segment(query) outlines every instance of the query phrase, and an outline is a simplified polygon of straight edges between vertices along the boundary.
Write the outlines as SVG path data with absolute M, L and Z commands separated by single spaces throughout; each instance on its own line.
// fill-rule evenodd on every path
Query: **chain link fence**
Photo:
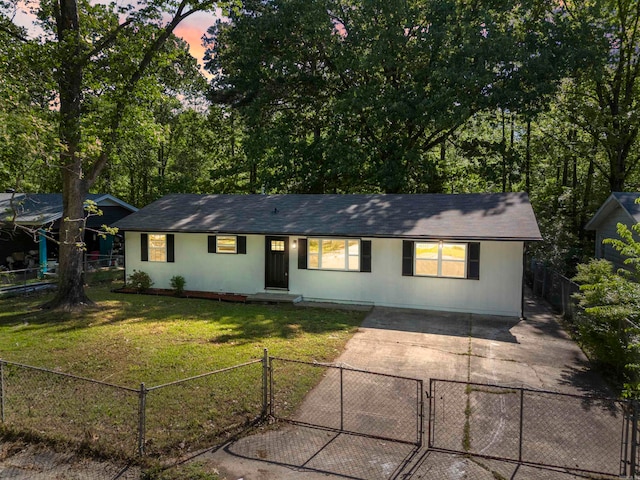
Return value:
M 243 428 L 261 418 L 264 410 L 263 397 L 263 360 L 255 360 L 247 363 L 150 388 L 144 390 L 144 427 L 140 441 L 140 452 L 148 454 L 161 454 L 169 452 L 192 450 L 199 447 L 210 446 L 221 434 Z
M 304 362 L 270 357 L 271 384 L 270 413 L 275 418 L 302 424 L 316 426 L 342 432 L 418 445 L 422 445 L 423 391 L 423 380 L 370 372 L 339 366 Z M 307 384 L 293 383 L 289 380 L 298 378 L 308 379 Z M 299 409 L 292 408 L 304 398 Z M 314 387 L 313 395 L 306 395 Z
M 607 475 L 627 475 L 636 469 L 631 459 L 637 443 L 625 442 L 624 432 L 630 428 L 628 413 L 631 403 L 619 400 L 572 395 L 518 388 L 442 380 L 430 380 L 429 448 L 477 456 Z
M 244 427 L 264 414 L 266 408 L 264 392 L 266 358 L 149 388 L 142 384 L 138 390 L 40 368 L 0 360 L 0 419 L 4 430 L 29 435 L 35 438 L 67 444 L 77 448 L 87 448 L 107 455 L 132 457 L 138 454 L 157 454 L 180 453 L 211 444 L 223 433 Z
M 68 443 L 113 455 L 132 455 L 137 449 L 138 408 L 138 392 L 134 389 L 119 386 L 40 368 L 0 360 L 0 418 L 5 429 L 27 433 L 35 437 Z
M 575 319 L 577 312 L 577 302 L 572 296 L 579 292 L 579 285 L 556 271 L 548 267 L 542 262 L 532 259 L 528 264 L 526 275 L 531 286 L 532 292 L 535 296 L 545 299 L 550 305 L 566 319 Z

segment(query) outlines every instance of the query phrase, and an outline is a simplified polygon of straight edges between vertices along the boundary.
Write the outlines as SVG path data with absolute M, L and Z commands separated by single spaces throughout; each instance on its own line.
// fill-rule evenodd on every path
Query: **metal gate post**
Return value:
M 636 479 L 636 469 L 638 449 L 638 440 L 637 436 L 638 422 L 638 403 L 636 399 L 631 402 L 632 413 L 631 432 L 631 447 L 630 470 L 630 474 L 632 479 Z
M 417 427 L 418 439 L 417 445 L 421 447 L 423 445 L 424 429 L 424 400 L 423 391 L 424 385 L 423 380 L 418 380 L 416 385 L 417 391 L 418 412 L 417 419 Z
M 524 390 L 522 387 L 520 390 L 520 404 L 519 439 L 519 449 L 518 462 L 522 462 L 523 438 L 523 428 L 524 406 Z
M 340 370 L 340 431 L 344 430 L 344 412 L 343 391 L 343 367 L 341 364 L 339 368 Z
M 139 393 L 139 402 L 138 415 L 139 419 L 138 432 L 138 452 L 141 456 L 145 454 L 146 430 L 146 397 L 147 391 L 144 383 L 141 383 Z
M 427 432 L 427 447 L 432 449 L 433 445 L 433 440 L 432 429 L 434 428 L 433 423 L 433 419 L 435 410 L 434 389 L 434 380 L 429 378 L 429 412 Z
M 274 414 L 274 389 L 273 370 L 274 372 L 273 365 L 273 358 L 269 358 L 269 366 L 268 370 L 269 376 L 269 413 L 273 418 Z
M 4 371 L 4 362 L 0 361 L 0 422 L 5 423 L 5 394 Z
M 262 416 L 264 419 L 267 415 L 268 407 L 268 370 L 269 372 L 268 363 L 268 352 L 267 348 L 264 348 L 262 364 Z

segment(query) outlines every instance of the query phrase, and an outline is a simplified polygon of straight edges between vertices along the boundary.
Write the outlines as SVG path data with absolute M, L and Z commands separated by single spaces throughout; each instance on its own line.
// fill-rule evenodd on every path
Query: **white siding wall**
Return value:
M 297 250 L 292 248 L 295 237 L 290 237 L 289 291 L 300 294 L 307 300 L 316 300 L 363 303 L 387 306 L 519 316 L 521 307 L 522 265 L 523 242 L 481 242 L 480 267 L 480 280 L 474 280 L 402 276 L 402 239 L 372 239 L 372 273 L 310 270 L 298 270 Z M 175 234 L 175 263 L 140 262 L 140 233 L 126 232 L 126 271 L 128 276 L 134 269 L 148 272 L 158 288 L 170 288 L 170 278 L 174 275 L 185 276 L 187 290 L 196 290 L 250 294 L 264 291 L 264 279 L 265 249 L 263 236 L 247 236 L 247 254 L 229 255 L 207 253 L 207 234 Z
M 372 273 L 299 270 L 292 262 L 289 280 L 306 299 L 351 301 L 372 303 L 376 305 L 518 316 L 521 309 L 522 261 L 523 242 L 481 242 L 480 267 L 480 280 L 402 276 L 402 240 L 392 239 L 372 239 Z
M 264 236 L 247 236 L 247 254 L 215 254 L 207 252 L 207 234 L 175 234 L 175 263 L 141 261 L 140 242 L 140 232 L 125 232 L 126 255 L 125 259 L 127 277 L 134 269 L 144 271 L 149 274 L 154 282 L 154 288 L 170 288 L 170 278 L 175 275 L 182 275 L 186 281 L 185 289 L 189 290 L 248 294 L 264 290 Z
M 620 268 L 625 268 L 624 261 L 626 257 L 624 257 L 610 245 L 602 245 L 602 240 L 609 238 L 620 238 L 617 232 L 617 224 L 620 223 L 626 224 L 629 228 L 633 225 L 628 216 L 621 207 L 617 207 L 599 226 L 596 231 L 595 258 L 604 258 L 612 262 L 616 270 Z

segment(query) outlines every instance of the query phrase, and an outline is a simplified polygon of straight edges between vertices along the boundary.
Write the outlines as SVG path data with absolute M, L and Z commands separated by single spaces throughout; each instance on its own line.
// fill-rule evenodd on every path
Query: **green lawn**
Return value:
M 194 299 L 112 293 L 107 286 L 87 288 L 88 297 L 97 302 L 97 307 L 81 313 L 70 314 L 37 310 L 47 297 L 18 297 L 0 300 L 0 359 L 49 368 L 135 388 L 142 382 L 150 386 L 225 367 L 261 357 L 265 347 L 271 355 L 303 360 L 331 361 L 338 355 L 363 318 L 363 312 L 299 307 L 291 305 L 246 305 Z
M 333 362 L 366 314 L 357 311 L 296 307 L 292 305 L 245 305 L 194 299 L 112 293 L 112 283 L 87 289 L 87 294 L 98 306 L 79 313 L 62 313 L 38 310 L 47 296 L 0 299 L 0 359 L 59 371 L 136 389 L 144 382 L 147 388 L 261 358 L 265 347 L 272 356 L 309 361 Z M 138 394 L 8 366 L 5 370 L 5 413 L 8 425 L 57 440 L 80 441 L 95 450 L 119 451 L 129 455 L 136 450 Z M 245 423 L 261 409 L 261 365 L 256 365 L 176 386 L 148 392 L 146 409 L 147 452 L 159 454 L 211 444 L 229 425 Z M 280 389 L 288 393 L 288 404 L 297 405 L 311 386 L 320 379 L 322 370 L 316 369 L 294 370 L 278 379 Z

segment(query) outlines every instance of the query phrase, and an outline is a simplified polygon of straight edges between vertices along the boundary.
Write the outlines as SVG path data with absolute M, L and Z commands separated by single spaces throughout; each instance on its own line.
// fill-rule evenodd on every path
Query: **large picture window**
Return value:
M 328 270 L 335 270 L 360 271 L 360 240 L 354 239 L 338 239 L 316 238 L 308 238 L 308 257 L 307 268 L 311 269 Z
M 480 279 L 480 242 L 415 241 L 410 240 L 403 240 L 402 276 L 426 276 L 452 278 Z
M 457 243 L 431 242 L 415 242 L 415 275 L 461 278 L 466 278 L 467 244 Z

